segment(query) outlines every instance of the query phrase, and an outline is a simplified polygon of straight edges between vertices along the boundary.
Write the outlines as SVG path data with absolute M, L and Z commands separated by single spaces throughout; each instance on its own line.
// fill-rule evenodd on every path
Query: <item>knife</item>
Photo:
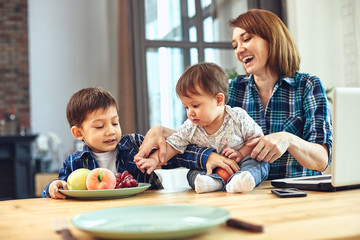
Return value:
M 247 222 L 237 219 L 231 218 L 226 222 L 227 226 L 228 226 L 252 232 L 260 233 L 264 231 L 263 226 L 259 225 L 257 225 Z
M 63 217 L 59 218 L 55 218 L 54 221 L 54 228 L 56 232 L 57 233 L 62 235 L 62 239 L 65 240 L 75 240 L 75 239 L 71 233 L 68 227 L 68 225 L 67 220 Z

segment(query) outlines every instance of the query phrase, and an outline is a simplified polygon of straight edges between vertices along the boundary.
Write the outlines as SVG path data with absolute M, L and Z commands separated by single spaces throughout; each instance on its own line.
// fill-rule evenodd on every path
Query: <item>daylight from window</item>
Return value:
M 237 16 L 233 12 L 238 12 L 242 9 L 246 10 L 247 6 L 245 0 L 237 1 L 235 5 L 233 1 L 220 0 L 216 1 L 206 0 L 201 0 L 199 5 L 193 0 L 181 1 L 183 0 L 145 0 L 145 40 L 160 45 L 157 47 L 146 48 L 146 68 L 147 86 L 149 110 L 149 126 L 162 125 L 176 130 L 183 122 L 186 118 L 185 109 L 176 94 L 175 87 L 178 79 L 186 68 L 201 61 L 214 62 L 225 68 L 229 68 L 238 67 L 238 71 L 242 71 L 236 62 L 233 51 L 231 47 L 231 35 L 227 22 L 230 15 Z M 171 46 L 166 46 L 167 41 L 171 43 Z M 202 9 L 196 9 L 198 5 Z M 218 45 L 221 41 L 223 45 Z M 217 6 L 213 6 L 214 2 Z

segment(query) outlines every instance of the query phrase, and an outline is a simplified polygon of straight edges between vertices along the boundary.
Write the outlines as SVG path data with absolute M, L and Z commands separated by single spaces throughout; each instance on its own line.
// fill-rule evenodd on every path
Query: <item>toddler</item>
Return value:
M 225 73 L 218 65 L 211 63 L 201 63 L 189 67 L 182 75 L 178 81 L 176 87 L 176 91 L 186 110 L 188 118 L 176 133 L 167 138 L 165 162 L 178 153 L 183 153 L 186 148 L 189 144 L 195 144 L 201 147 L 210 147 L 239 163 L 240 170 L 230 177 L 227 183 L 217 174 L 205 175 L 204 171 L 195 178 L 195 183 L 189 182 L 196 192 L 201 193 L 222 190 L 226 184 L 226 192 L 246 192 L 250 191 L 268 177 L 269 164 L 264 162 L 259 162 L 246 156 L 250 154 L 250 150 L 245 148 L 238 150 L 250 139 L 263 136 L 262 130 L 252 118 L 243 109 L 238 107 L 232 108 L 227 105 L 228 97 L 228 89 L 229 83 Z M 157 151 L 148 157 L 150 158 L 136 158 L 135 161 L 140 170 L 150 173 L 162 164 L 159 160 Z M 189 174 L 197 172 L 190 170 Z

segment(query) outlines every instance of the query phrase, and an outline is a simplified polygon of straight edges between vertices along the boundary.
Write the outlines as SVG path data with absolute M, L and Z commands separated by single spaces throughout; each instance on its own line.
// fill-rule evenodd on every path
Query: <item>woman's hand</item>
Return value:
M 259 142 L 264 135 L 262 134 L 255 138 L 253 138 L 251 139 L 246 142 L 245 143 L 238 151 L 238 153 L 239 157 L 236 160 L 236 162 L 240 163 L 242 159 L 251 154 L 254 148 Z M 223 155 L 227 156 L 226 154 Z
M 158 152 L 159 159 L 161 164 L 165 164 L 166 148 L 166 138 L 171 135 L 174 131 L 170 129 L 162 127 L 163 126 L 155 126 L 148 131 L 141 146 L 140 145 L 139 152 L 135 155 L 134 159 L 148 158 L 152 150 L 156 149 L 160 150 Z
M 237 163 L 237 162 L 232 159 L 226 157 L 221 155 L 214 152 L 212 152 L 209 156 L 206 164 L 207 174 L 208 175 L 212 173 L 215 168 L 220 167 L 224 169 L 231 175 L 240 170 L 240 168 Z
M 327 146 L 324 143 L 323 145 L 316 143 L 309 142 L 297 136 L 287 132 L 278 132 L 267 135 L 260 139 L 260 140 L 251 153 L 251 158 L 261 161 L 273 163 L 272 162 L 279 158 L 287 151 L 304 167 L 310 169 L 318 171 L 324 171 L 327 167 L 329 155 Z
M 269 162 L 271 163 L 273 162 L 284 154 L 287 150 L 290 145 L 290 138 L 289 133 L 283 132 L 276 132 L 278 133 L 273 133 L 265 136 L 260 139 L 250 154 L 251 158 L 255 159 L 259 161 Z

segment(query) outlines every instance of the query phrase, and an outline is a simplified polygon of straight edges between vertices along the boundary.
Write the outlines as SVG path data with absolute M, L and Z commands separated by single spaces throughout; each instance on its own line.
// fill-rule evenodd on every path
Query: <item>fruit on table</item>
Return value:
M 215 173 L 221 177 L 225 182 L 226 183 L 230 177 L 231 176 L 225 169 L 218 167 L 215 172 Z
M 79 168 L 71 173 L 68 177 L 67 182 L 67 186 L 68 190 L 87 190 L 86 182 L 88 175 L 91 171 L 91 170 L 84 168 Z
M 129 172 L 125 170 L 123 173 L 117 173 L 116 176 L 116 184 L 115 188 L 124 188 L 137 187 L 138 185 L 138 184 L 137 180 L 133 178 L 133 177 Z
M 116 178 L 114 173 L 108 169 L 104 168 L 94 168 L 88 175 L 86 181 L 87 190 L 111 189 L 114 189 L 116 184 Z

